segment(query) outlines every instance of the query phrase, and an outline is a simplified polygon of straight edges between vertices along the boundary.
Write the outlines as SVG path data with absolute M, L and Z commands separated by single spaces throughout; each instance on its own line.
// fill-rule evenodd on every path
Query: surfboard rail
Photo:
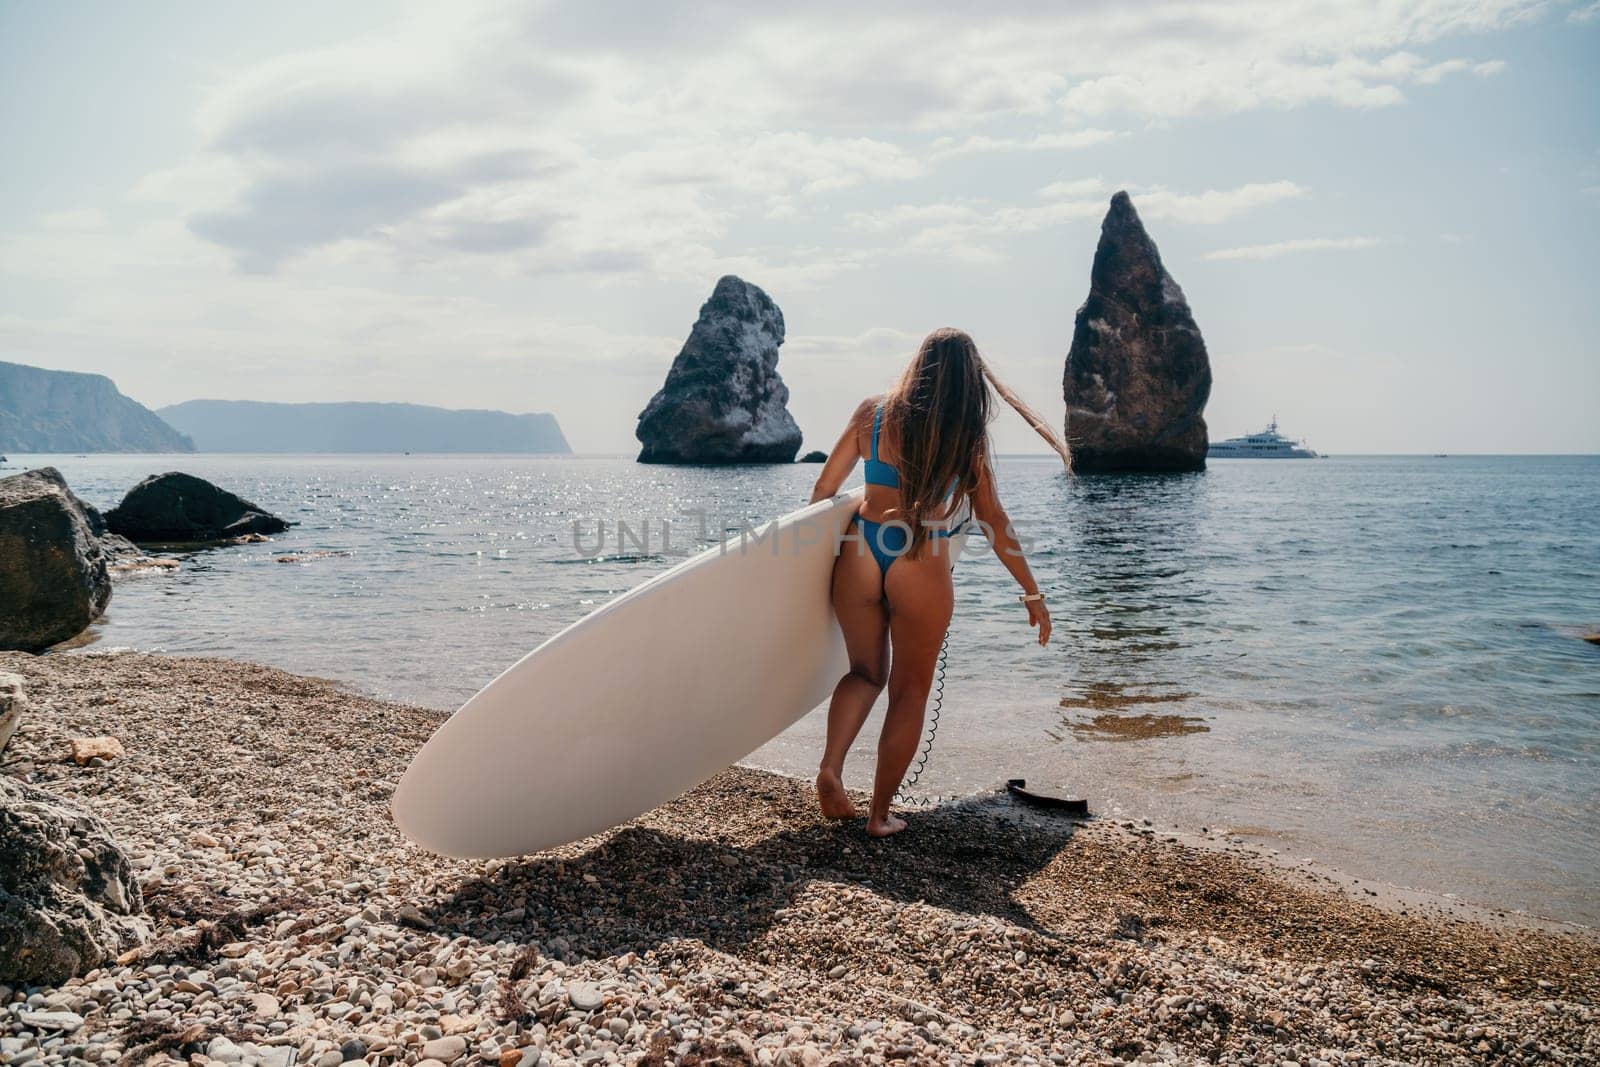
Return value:
M 752 752 L 825 700 L 848 664 L 830 600 L 832 561 L 864 491 L 860 487 L 761 525 L 755 538 L 749 528 L 651 577 L 555 634 L 499 674 L 440 726 L 413 758 L 390 803 L 395 822 L 415 843 L 446 856 L 484 858 L 527 854 L 583 838 L 627 821 L 687 791 Z

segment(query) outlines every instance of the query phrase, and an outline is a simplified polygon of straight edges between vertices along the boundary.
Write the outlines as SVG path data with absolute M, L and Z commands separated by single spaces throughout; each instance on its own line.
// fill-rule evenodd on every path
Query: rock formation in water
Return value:
M 1180 287 L 1163 266 L 1157 248 L 1145 230 L 1126 191 L 1113 196 L 1093 262 L 1089 295 L 1077 313 L 1073 338 L 1065 369 L 1066 432 L 1077 471 L 1184 471 L 1204 469 L 1208 442 L 1203 413 L 1212 384 L 1207 349 Z
M 285 531 L 291 524 L 258 506 L 200 478 L 180 472 L 170 472 L 145 478 L 129 491 L 119 505 L 104 516 L 109 532 L 139 543 L 185 543 L 223 540 L 249 534 L 270 534 Z
M 72 803 L 10 777 L 0 776 L 0 982 L 16 985 L 58 985 L 141 942 L 148 930 L 138 917 L 144 906 L 132 864 L 100 818 Z
M 112 593 L 105 552 L 88 521 L 84 507 L 54 468 L 44 468 L 0 479 L 0 607 L 0 648 L 36 652 L 78 634 L 105 610 Z
M 112 381 L 103 375 L 50 370 L 0 361 L 0 450 L 9 449 L 23 453 L 132 452 L 193 452 L 194 444 L 148 409 L 120 393 Z
M 645 463 L 717 464 L 793 462 L 801 442 L 801 431 L 786 408 L 789 392 L 777 371 L 778 351 L 786 333 L 781 311 L 762 289 L 731 275 L 720 279 L 673 363 L 664 384 L 640 415 L 635 435 L 643 444 L 638 460 Z
M 554 415 L 546 413 L 515 414 L 486 410 L 456 410 L 404 403 L 274 403 L 250 401 L 194 400 L 159 409 L 159 415 L 192 438 L 201 451 L 242 452 L 315 452 L 319 453 L 384 452 L 452 453 L 466 452 L 570 454 L 570 448 Z
M 827 453 L 819 450 L 812 450 L 800 458 L 799 462 L 804 463 L 825 463 L 828 458 Z

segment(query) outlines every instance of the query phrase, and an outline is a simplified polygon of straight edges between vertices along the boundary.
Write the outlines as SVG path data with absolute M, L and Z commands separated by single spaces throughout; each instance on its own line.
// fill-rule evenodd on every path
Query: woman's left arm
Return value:
M 852 415 L 847 425 L 822 468 L 814 485 L 810 502 L 815 503 L 838 494 L 860 457 L 858 434 L 862 412 L 871 406 L 865 400 Z
M 997 557 L 1022 589 L 1030 626 L 1038 629 L 1038 641 L 1041 646 L 1047 644 L 1052 630 L 1050 615 L 1025 557 L 1019 540 L 997 492 L 993 470 L 985 456 L 976 467 L 976 485 L 971 499 L 974 518 L 982 525 L 984 533 Z

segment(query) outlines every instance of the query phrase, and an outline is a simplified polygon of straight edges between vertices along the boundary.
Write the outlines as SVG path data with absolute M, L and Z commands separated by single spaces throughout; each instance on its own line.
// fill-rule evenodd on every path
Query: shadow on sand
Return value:
M 565 940 L 569 960 L 647 951 L 675 938 L 696 938 L 715 949 L 735 954 L 762 936 L 810 882 L 852 883 L 899 902 L 922 901 L 954 912 L 995 916 L 1029 929 L 1039 927 L 1013 897 L 1018 888 L 1047 865 L 1071 837 L 1076 824 L 1070 819 L 1036 814 L 990 794 L 915 812 L 911 829 L 883 842 L 866 837 L 860 820 L 839 824 L 814 821 L 741 845 L 638 825 L 626 827 L 587 851 L 565 860 L 540 856 L 508 863 L 490 874 L 466 881 L 453 895 L 434 906 L 430 917 L 442 931 L 485 939 Z

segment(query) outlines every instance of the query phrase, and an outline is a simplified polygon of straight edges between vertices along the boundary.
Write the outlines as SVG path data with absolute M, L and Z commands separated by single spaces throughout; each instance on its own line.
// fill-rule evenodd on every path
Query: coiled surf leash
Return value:
M 948 628 L 941 642 L 930 700 L 930 721 L 913 766 L 894 796 L 896 802 L 906 806 L 924 808 L 964 799 L 956 794 L 913 796 L 910 792 L 922 775 L 930 758 L 940 721 L 946 681 L 949 633 Z M 1006 784 L 1007 793 L 1012 797 L 1034 806 L 1054 810 L 1073 817 L 1087 817 L 1089 813 L 1086 799 L 1077 797 L 1052 795 L 1028 789 L 1026 778 L 1010 778 Z
M 942 639 L 935 672 L 930 704 L 930 719 L 919 752 L 909 775 L 905 777 L 894 798 L 898 802 L 906 805 L 924 807 L 956 798 L 952 796 L 913 797 L 909 792 L 920 778 L 929 760 L 937 733 L 942 711 L 948 655 L 948 639 L 949 633 L 948 628 Z

